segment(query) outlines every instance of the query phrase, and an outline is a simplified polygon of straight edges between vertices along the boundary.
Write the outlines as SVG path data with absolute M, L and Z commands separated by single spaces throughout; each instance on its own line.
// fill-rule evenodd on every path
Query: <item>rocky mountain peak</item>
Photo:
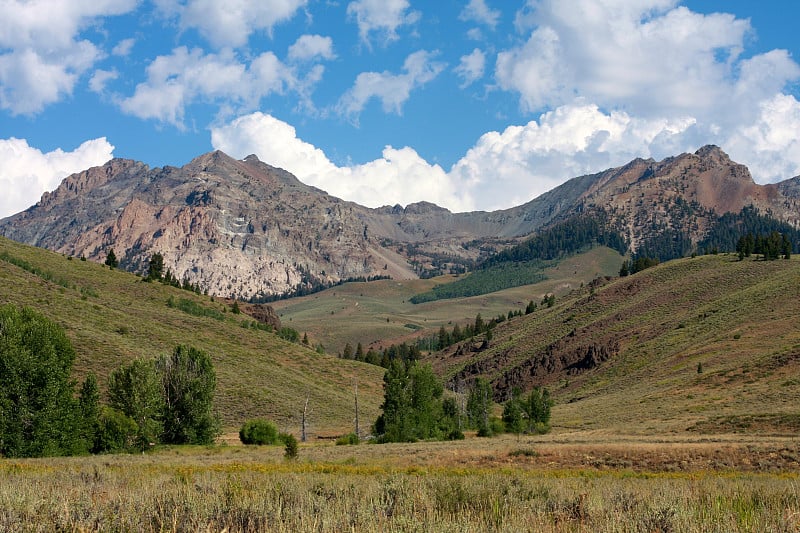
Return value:
M 595 174 L 577 177 L 523 205 L 495 212 L 453 213 L 428 201 L 371 209 L 344 201 L 303 183 L 287 171 L 260 161 L 254 154 L 239 161 L 218 150 L 197 157 L 182 167 L 149 168 L 146 164 L 120 158 L 67 177 L 57 189 L 28 210 L 0 221 L 0 234 L 25 243 L 102 262 L 112 247 L 124 268 L 143 272 L 152 253 L 160 252 L 173 275 L 199 285 L 214 295 L 244 298 L 267 296 L 334 283 L 344 279 L 377 276 L 412 279 L 425 269 L 445 269 L 448 261 L 476 262 L 484 252 L 519 240 L 546 226 L 578 214 L 600 212 L 605 222 L 625 237 L 634 251 L 649 239 L 667 234 L 699 242 L 716 216 L 751 205 L 782 220 L 800 225 L 800 179 L 766 187 L 755 184 L 747 168 L 734 162 L 717 146 L 705 146 L 693 154 L 684 154 L 659 161 L 641 159 Z M 483 241 L 488 246 L 474 246 L 472 241 Z

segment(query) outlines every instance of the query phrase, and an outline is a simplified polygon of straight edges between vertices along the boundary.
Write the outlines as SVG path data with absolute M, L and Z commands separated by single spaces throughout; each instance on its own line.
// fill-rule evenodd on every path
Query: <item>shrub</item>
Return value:
M 278 443 L 278 432 L 274 424 L 268 421 L 261 419 L 255 419 L 247 421 L 243 424 L 239 432 L 239 437 L 241 442 L 246 445 L 273 445 Z
M 138 426 L 135 421 L 120 411 L 109 407 L 104 407 L 101 413 L 92 449 L 92 453 L 116 453 L 129 451 L 133 449 L 136 442 L 136 438 L 138 434 Z
M 279 436 L 280 440 L 284 442 L 285 450 L 284 457 L 289 460 L 293 460 L 297 458 L 298 454 L 298 442 L 296 438 L 291 434 L 285 433 L 280 433 Z
M 336 441 L 335 445 L 358 445 L 360 442 L 359 436 L 354 433 L 350 433 L 339 437 Z

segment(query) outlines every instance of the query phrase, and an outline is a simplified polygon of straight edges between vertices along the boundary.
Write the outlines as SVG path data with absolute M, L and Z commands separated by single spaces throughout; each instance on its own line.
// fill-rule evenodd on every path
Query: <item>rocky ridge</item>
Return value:
M 494 212 L 455 213 L 427 202 L 370 209 L 335 197 L 303 183 L 288 172 L 259 161 L 254 155 L 238 161 L 219 151 L 201 155 L 182 167 L 151 168 L 142 163 L 121 158 L 67 177 L 55 191 L 43 195 L 40 202 L 25 211 L 0 221 L 0 233 L 14 240 L 101 262 L 113 247 L 123 269 L 143 271 L 152 252 L 163 254 L 165 265 L 177 278 L 190 280 L 212 294 L 246 299 L 290 292 L 300 287 L 334 283 L 350 278 L 387 276 L 398 279 L 417 277 L 421 269 L 438 261 L 442 264 L 476 261 L 481 251 L 510 244 L 554 222 L 581 212 L 603 211 L 610 223 L 627 238 L 633 250 L 655 233 L 678 229 L 698 243 L 713 216 L 752 205 L 796 226 L 800 223 L 800 177 L 776 185 L 756 185 L 747 168 L 732 161 L 719 147 L 707 146 L 692 154 L 685 154 L 659 161 L 637 159 L 624 166 L 573 179 L 523 205 Z

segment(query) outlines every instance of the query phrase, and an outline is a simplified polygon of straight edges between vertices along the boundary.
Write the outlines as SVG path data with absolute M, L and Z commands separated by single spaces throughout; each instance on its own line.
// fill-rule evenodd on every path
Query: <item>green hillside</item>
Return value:
M 170 352 L 179 343 L 190 344 L 209 353 L 215 365 L 218 381 L 216 405 L 227 431 L 235 430 L 247 418 L 262 416 L 275 420 L 281 429 L 298 433 L 305 398 L 309 397 L 309 429 L 312 434 L 336 434 L 351 430 L 353 417 L 353 383 L 358 380 L 359 403 L 362 420 L 374 421 L 381 401 L 383 369 L 351 361 L 344 361 L 280 339 L 273 333 L 240 327 L 250 317 L 235 314 L 221 301 L 157 283 L 146 283 L 134 275 L 0 238 L 0 304 L 11 303 L 32 307 L 64 327 L 76 350 L 75 377 L 80 380 L 88 371 L 96 373 L 103 389 L 112 370 L 137 357 L 151 357 Z M 175 301 L 186 299 L 209 311 L 208 316 L 195 316 L 167 305 L 171 298 Z
M 559 299 L 555 307 L 512 319 L 497 327 L 487 349 L 481 350 L 475 342 L 431 359 L 442 376 L 467 380 L 479 374 L 491 379 L 498 397 L 507 394 L 513 386 L 548 385 L 557 401 L 552 420 L 562 430 L 608 430 L 654 434 L 688 430 L 700 432 L 753 432 L 796 433 L 800 428 L 800 287 L 800 260 L 738 260 L 733 254 L 674 260 L 625 278 L 617 278 L 595 287 L 586 286 Z

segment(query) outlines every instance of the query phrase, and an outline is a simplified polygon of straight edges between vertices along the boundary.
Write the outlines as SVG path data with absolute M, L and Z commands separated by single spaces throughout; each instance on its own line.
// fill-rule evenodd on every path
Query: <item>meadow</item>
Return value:
M 800 490 L 797 467 L 800 449 L 794 439 L 725 437 L 700 439 L 687 437 L 660 439 L 565 433 L 538 437 L 504 436 L 488 440 L 473 437 L 457 442 L 346 446 L 318 443 L 301 445 L 299 459 L 286 461 L 281 447 L 222 446 L 163 448 L 141 455 L 15 460 L 0 461 L 0 531 L 538 531 L 663 532 L 800 531 Z

